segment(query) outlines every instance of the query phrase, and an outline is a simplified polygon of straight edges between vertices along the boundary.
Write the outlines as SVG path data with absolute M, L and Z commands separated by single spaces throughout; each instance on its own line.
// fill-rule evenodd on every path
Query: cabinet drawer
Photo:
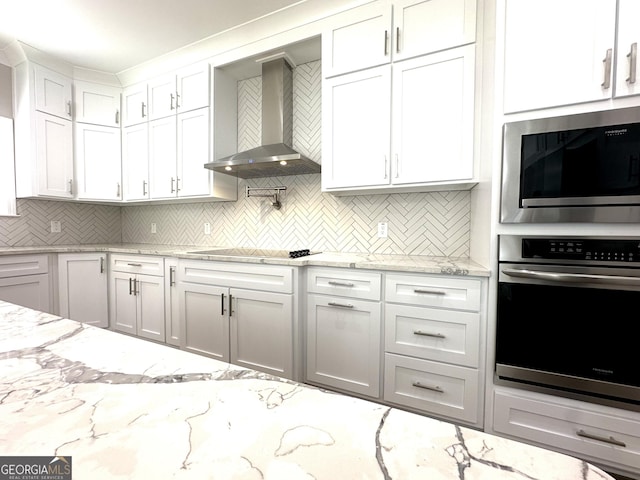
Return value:
M 550 396 L 527 392 L 523 394 L 497 389 L 494 395 L 494 431 L 507 435 L 532 441 L 546 447 L 554 447 L 567 453 L 596 463 L 603 462 L 626 471 L 631 470 L 640 474 L 640 413 L 620 410 L 607 407 L 598 408 L 579 402 L 568 400 L 563 404 Z M 614 444 L 621 441 L 625 446 Z M 575 406 L 568 405 L 571 401 Z
M 470 423 L 476 423 L 478 419 L 478 401 L 479 397 L 478 382 L 478 370 L 470 368 L 448 365 L 430 361 L 395 355 L 385 353 L 384 400 L 390 402 L 435 414 Z
M 48 255 L 13 255 L 9 256 L 0 256 L 0 278 L 12 277 L 48 273 Z
M 309 268 L 307 272 L 307 292 L 318 293 L 362 299 L 373 300 L 380 300 L 381 296 L 381 275 L 374 273 L 354 272 L 350 270 L 313 268 Z
M 394 275 L 386 275 L 386 290 L 385 297 L 386 301 L 391 302 L 473 311 L 480 311 L 481 280 L 470 279 L 426 276 Z
M 192 261 L 186 260 L 179 262 L 178 280 L 182 282 L 196 283 L 246 289 L 261 290 L 277 293 L 293 293 L 293 267 L 266 265 L 254 265 L 207 261 Z
M 164 260 L 162 257 L 158 257 L 142 255 L 111 255 L 110 267 L 112 271 L 131 273 L 136 273 L 159 276 L 164 276 Z
M 387 304 L 385 310 L 385 350 L 389 352 L 472 367 L 478 367 L 479 349 L 479 329 L 480 315 L 476 313 L 444 310 L 402 305 Z

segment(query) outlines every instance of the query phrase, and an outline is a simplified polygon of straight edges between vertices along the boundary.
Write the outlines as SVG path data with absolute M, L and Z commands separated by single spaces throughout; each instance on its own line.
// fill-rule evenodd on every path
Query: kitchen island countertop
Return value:
M 74 479 L 261 479 L 383 479 L 600 480 L 612 478 L 599 468 L 575 458 L 371 402 L 321 390 L 171 348 L 0 301 L 0 449 L 3 455 L 72 456 Z
M 86 244 L 82 245 L 56 245 L 44 246 L 0 247 L 0 255 L 43 253 L 107 252 L 114 253 L 155 255 L 168 256 L 179 258 L 234 262 L 300 266 L 323 266 L 345 268 L 396 271 L 411 273 L 423 273 L 486 277 L 490 276 L 490 270 L 468 258 L 419 255 L 395 255 L 360 253 L 323 252 L 298 258 L 244 257 L 198 253 L 207 250 L 224 249 L 229 247 L 139 244 Z

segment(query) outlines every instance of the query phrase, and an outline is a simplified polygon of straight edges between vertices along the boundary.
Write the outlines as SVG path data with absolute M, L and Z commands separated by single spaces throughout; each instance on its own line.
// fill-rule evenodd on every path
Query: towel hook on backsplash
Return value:
M 280 209 L 282 205 L 280 201 L 280 193 L 286 191 L 287 187 L 286 186 L 268 187 L 254 187 L 246 186 L 246 198 L 255 197 L 264 197 L 273 198 L 271 203 L 274 208 L 278 210 Z

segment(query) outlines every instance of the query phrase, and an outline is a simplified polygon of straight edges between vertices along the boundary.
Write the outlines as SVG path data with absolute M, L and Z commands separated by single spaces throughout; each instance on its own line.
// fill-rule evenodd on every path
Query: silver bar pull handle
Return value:
M 118 199 L 121 195 L 121 186 L 119 181 L 117 184 L 117 192 L 116 197 L 118 197 Z
M 137 282 L 138 282 L 134 277 L 133 282 L 133 295 L 136 296 L 137 296 L 139 292 L 138 291 L 138 287 Z
M 417 330 L 413 332 L 415 335 L 433 337 L 442 339 L 446 338 L 446 336 L 442 334 L 438 333 L 434 333 L 419 331 L 421 330 Z
M 170 287 L 176 285 L 175 278 L 175 267 L 171 266 L 169 269 L 169 285 Z
M 414 289 L 414 293 L 421 294 L 428 294 L 446 296 L 446 291 L 427 289 Z
M 612 49 L 608 49 L 605 58 L 603 59 L 604 69 L 604 80 L 601 86 L 605 89 L 610 88 L 611 84 L 611 79 L 612 57 Z
M 68 180 L 69 190 L 69 192 L 72 196 L 73 194 L 73 180 L 71 179 Z
M 398 27 L 396 27 L 396 53 L 399 53 L 400 51 L 400 28 Z
M 143 180 L 142 195 L 145 196 L 147 195 L 147 181 L 145 180 Z
M 229 298 L 229 312 L 230 316 L 232 316 L 234 312 L 233 310 L 232 303 L 232 296 L 230 293 Z
M 506 268 L 502 270 L 503 274 L 513 277 L 544 280 L 553 282 L 576 283 L 590 283 L 610 285 L 631 285 L 636 286 L 640 285 L 640 277 L 631 277 L 606 275 L 552 272 L 539 271 L 535 270 Z
M 145 118 L 146 116 L 146 106 L 144 102 L 141 102 L 141 114 L 142 118 Z
M 635 84 L 636 80 L 637 60 L 637 42 L 634 42 L 631 46 L 630 52 L 627 55 L 629 66 L 629 75 L 626 80 L 628 84 Z
M 138 263 L 127 263 L 128 266 L 137 267 L 142 267 L 142 264 Z
M 384 178 L 387 179 L 388 177 L 388 159 L 387 155 L 384 155 Z
M 389 52 L 388 46 L 389 42 L 389 34 L 388 30 L 385 29 L 384 42 L 384 56 L 387 56 Z
M 334 286 L 353 287 L 354 285 L 354 284 L 350 282 L 348 282 L 332 281 L 334 280 L 326 282 L 330 285 Z
M 412 386 L 440 393 L 444 393 L 444 391 L 441 387 L 433 385 L 426 385 L 416 381 L 412 383 Z
M 399 158 L 398 154 L 395 154 L 395 178 L 399 178 Z
M 104 257 L 101 256 L 100 259 L 100 272 L 101 274 L 104 273 Z
M 129 278 L 129 295 L 132 295 L 133 290 L 132 287 L 132 283 L 133 279 L 131 278 Z
M 345 304 L 334 302 L 328 302 L 328 305 L 331 306 L 339 307 L 343 308 L 347 308 L 351 309 L 354 308 L 354 305 L 350 304 Z
M 175 98 L 172 92 L 170 95 L 170 109 L 173 110 L 175 109 L 174 102 Z
M 625 443 L 621 441 L 616 439 L 612 436 L 606 437 L 586 432 L 581 429 L 576 432 L 578 436 L 610 444 L 622 447 L 626 447 Z
M 178 177 L 176 177 L 176 192 L 177 194 L 180 190 L 180 178 Z
M 224 315 L 225 313 L 224 304 L 224 300 L 225 296 L 224 293 L 221 293 L 221 315 Z
M 174 177 L 171 177 L 171 188 L 170 193 L 175 193 L 175 188 L 174 184 L 175 180 Z
M 176 92 L 176 109 L 180 108 L 180 94 Z
M 116 110 L 115 117 L 115 122 L 117 126 L 120 122 L 120 114 L 119 110 Z
M 70 117 L 72 116 L 72 110 L 71 101 L 67 101 L 67 112 Z

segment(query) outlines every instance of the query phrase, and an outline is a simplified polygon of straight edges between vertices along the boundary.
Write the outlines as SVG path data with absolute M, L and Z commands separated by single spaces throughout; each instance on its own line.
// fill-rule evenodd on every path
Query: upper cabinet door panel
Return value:
M 80 81 L 74 81 L 74 97 L 76 113 L 75 119 L 77 122 L 116 127 L 120 125 L 121 121 L 120 116 L 120 105 L 121 89 L 116 87 Z
M 606 99 L 612 96 L 610 68 L 614 53 L 616 0 L 605 0 L 507 0 L 506 4 L 504 49 L 504 112 L 509 113 Z
M 65 76 L 36 64 L 34 64 L 35 84 L 35 92 L 36 110 L 69 120 L 72 119 L 72 108 L 71 104 L 72 96 L 72 80 Z
M 209 64 L 198 64 L 182 70 L 177 73 L 177 99 L 176 103 L 178 111 L 182 113 L 211 105 L 210 104 L 210 69 Z
M 392 39 L 391 34 L 391 8 L 385 5 L 374 5 L 357 9 L 341 19 L 336 25 L 322 35 L 322 59 L 323 77 L 329 77 L 391 62 Z
M 153 80 L 148 83 L 149 107 L 149 120 L 153 120 L 171 115 L 176 113 L 176 84 L 175 75 L 170 75 Z
M 638 19 L 640 19 L 640 2 L 637 0 L 619 0 L 618 17 L 618 48 L 616 70 L 616 97 L 640 94 L 640 69 L 638 66 L 638 45 L 640 42 L 640 30 L 638 27 Z
M 124 127 L 139 124 L 148 120 L 148 101 L 147 84 L 145 83 L 128 87 L 124 90 L 122 103 L 123 117 L 122 122 Z
M 54 116 L 39 112 L 36 116 L 36 137 L 38 184 L 38 195 L 68 198 L 73 198 L 73 156 L 72 133 L 72 122 L 64 120 Z
M 475 42 L 476 30 L 476 0 L 397 0 L 394 4 L 394 24 L 393 39 L 394 49 L 393 54 L 394 60 L 400 60 L 453 47 Z

